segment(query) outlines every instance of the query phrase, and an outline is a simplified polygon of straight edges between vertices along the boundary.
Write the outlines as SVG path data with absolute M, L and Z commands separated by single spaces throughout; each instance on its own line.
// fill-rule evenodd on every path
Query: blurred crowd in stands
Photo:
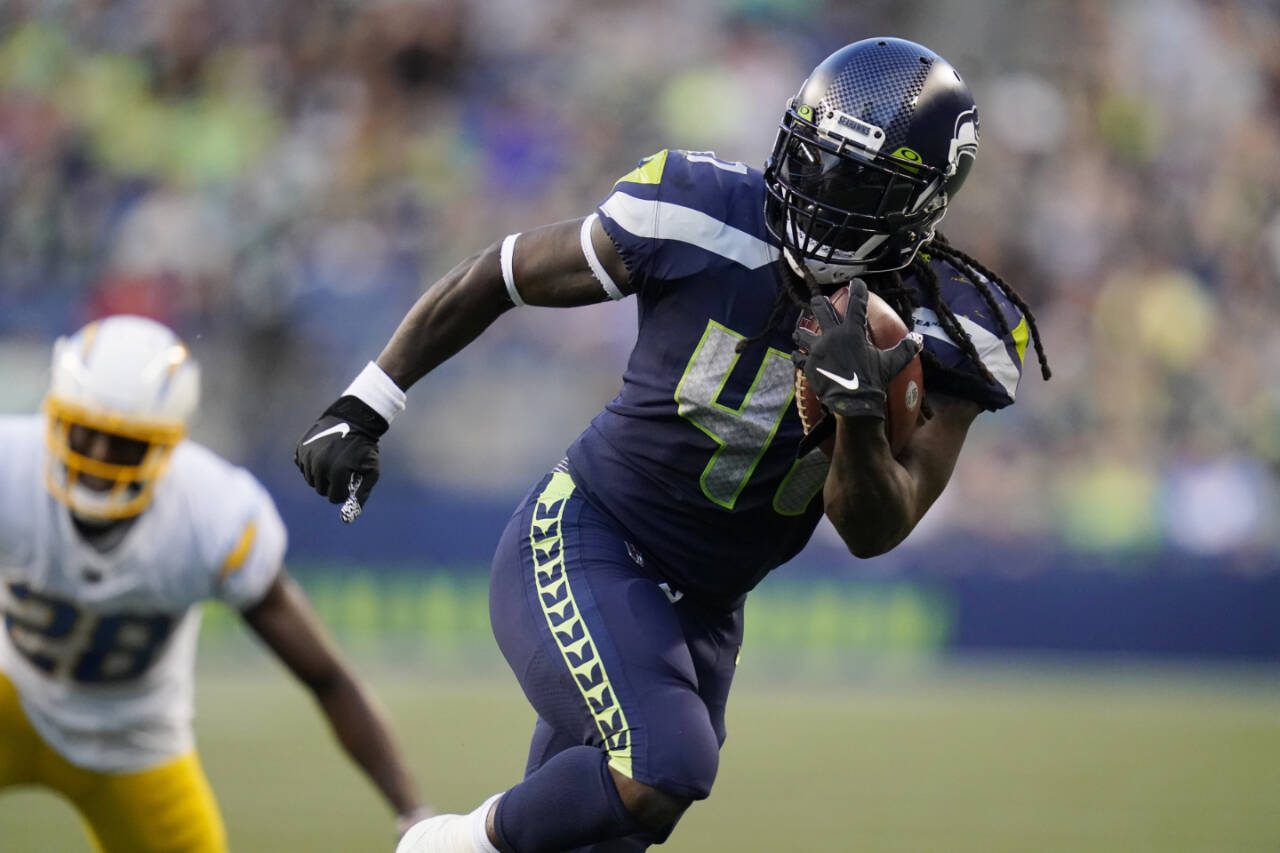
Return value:
M 196 435 L 269 480 L 298 487 L 289 467 L 294 439 L 382 344 L 421 288 L 462 258 L 511 232 L 588 213 L 637 159 L 663 147 L 714 149 L 722 156 L 762 165 L 784 104 L 816 61 L 845 42 L 872 35 L 902 35 L 932 46 L 958 67 L 977 97 L 983 125 L 978 164 L 942 227 L 948 237 L 1013 283 L 1036 310 L 1055 375 L 1046 385 L 1030 362 L 1016 407 L 978 420 L 952 486 L 914 539 L 924 543 L 960 530 L 1003 541 L 1043 541 L 1106 554 L 1172 549 L 1218 557 L 1230 571 L 1280 571 L 1280 6 L 1266 0 L 1045 0 L 1039 3 L 797 0 L 346 0 L 10 0 L 0 4 L 0 411 L 29 411 L 40 401 L 51 339 L 104 312 L 132 311 L 161 318 L 184 334 L 206 366 L 206 400 Z M 634 332 L 634 307 L 627 303 L 573 311 L 523 309 L 505 316 L 481 341 L 412 391 L 409 410 L 388 438 L 397 477 L 511 504 L 615 391 Z

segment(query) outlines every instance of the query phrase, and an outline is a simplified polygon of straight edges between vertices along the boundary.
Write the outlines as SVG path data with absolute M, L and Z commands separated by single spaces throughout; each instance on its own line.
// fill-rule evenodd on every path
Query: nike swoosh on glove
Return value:
M 295 462 L 308 484 L 332 503 L 344 503 L 342 519 L 349 522 L 358 516 L 379 476 L 379 460 L 378 441 L 388 428 L 387 421 L 359 398 L 349 395 L 341 397 L 326 409 L 321 416 L 299 440 L 295 448 Z
M 867 286 L 861 279 L 854 279 L 850 285 L 850 296 L 843 321 L 825 296 L 815 296 L 810 301 L 809 310 L 818 322 L 821 334 L 797 326 L 794 336 L 798 349 L 792 357 L 797 366 L 802 368 L 806 379 L 821 403 L 830 411 L 844 417 L 864 417 L 885 418 L 885 387 L 920 352 L 922 344 L 918 335 L 909 335 L 889 350 L 882 350 L 870 340 L 867 328 Z

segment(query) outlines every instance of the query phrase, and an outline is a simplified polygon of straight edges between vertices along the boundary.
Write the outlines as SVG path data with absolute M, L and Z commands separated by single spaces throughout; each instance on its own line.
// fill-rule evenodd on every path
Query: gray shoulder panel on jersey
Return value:
M 1014 399 L 1022 370 L 1010 356 L 1003 340 L 965 315 L 957 315 L 956 319 L 962 330 L 968 334 L 984 366 L 1004 389 L 1010 400 Z M 917 308 L 913 311 L 914 331 L 940 342 L 960 353 L 960 349 L 943 328 L 936 313 L 930 308 Z
M 620 191 L 614 193 L 601 205 L 600 210 L 625 230 L 640 237 L 685 242 L 733 261 L 749 269 L 756 269 L 778 260 L 779 251 L 765 241 L 693 208 L 658 200 L 642 199 Z

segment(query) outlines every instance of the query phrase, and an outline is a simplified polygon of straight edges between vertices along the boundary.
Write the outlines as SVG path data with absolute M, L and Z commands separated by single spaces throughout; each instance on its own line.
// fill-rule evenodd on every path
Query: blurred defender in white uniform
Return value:
M 41 415 L 0 418 L 0 604 L 5 618 L 0 637 L 0 787 L 39 784 L 61 793 L 81 812 L 95 845 L 106 852 L 217 851 L 226 849 L 224 826 L 193 747 L 193 670 L 201 601 L 217 598 L 233 608 L 315 696 L 342 745 L 382 793 L 404 827 L 421 818 L 424 810 L 384 720 L 327 639 L 302 593 L 282 568 L 287 535 L 270 497 L 253 476 L 182 436 L 199 398 L 199 371 L 184 345 L 163 325 L 140 317 L 118 316 L 93 323 L 55 344 L 51 387 Z

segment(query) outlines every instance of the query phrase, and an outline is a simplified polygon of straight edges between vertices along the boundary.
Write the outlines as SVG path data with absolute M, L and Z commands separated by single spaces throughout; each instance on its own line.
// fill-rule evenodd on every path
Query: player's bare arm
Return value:
M 309 484 L 332 502 L 342 504 L 341 518 L 349 523 L 359 516 L 379 476 L 378 441 L 404 404 L 405 390 L 477 337 L 505 311 L 519 304 L 559 307 L 570 307 L 601 302 L 610 295 L 601 279 L 623 292 L 627 283 L 626 267 L 595 216 L 553 224 L 504 239 L 462 262 L 427 289 L 404 318 L 376 362 L 370 363 L 338 400 L 331 405 L 299 441 L 294 459 Z
M 432 285 L 409 311 L 376 362 L 401 389 L 405 389 L 468 344 L 504 312 L 515 306 L 502 272 L 502 242 L 496 242 L 478 254 L 463 261 Z M 512 285 L 523 302 L 535 306 L 570 307 L 602 302 L 608 297 L 589 265 L 579 242 L 583 218 L 545 226 L 520 234 L 513 244 L 511 262 Z M 598 220 L 593 220 L 590 233 L 594 251 L 614 282 L 625 287 L 626 269 Z
M 285 665 L 312 693 L 345 751 L 372 781 L 395 812 L 400 830 L 430 813 L 423 806 L 383 714 L 341 658 L 297 584 L 282 570 L 261 601 L 242 612 L 243 619 Z
M 944 490 L 953 471 L 968 430 L 981 409 L 972 402 L 936 393 L 929 399 L 934 416 L 916 430 L 909 444 L 896 459 L 890 450 L 882 419 L 860 417 L 838 418 L 834 456 L 822 493 L 826 514 L 854 555 L 865 558 L 885 553 L 904 540 Z
M 907 536 L 942 492 L 951 474 L 969 427 L 981 408 L 975 403 L 938 394 L 933 400 L 933 417 L 913 433 L 910 443 L 895 458 L 885 428 L 886 389 L 895 376 L 921 351 L 922 339 L 909 335 L 890 350 L 881 350 L 867 337 L 868 288 L 863 280 L 854 280 L 849 287 L 848 312 L 842 321 L 827 299 L 816 296 L 809 305 L 821 333 L 806 325 L 796 328 L 797 362 L 836 423 L 835 444 L 823 491 L 824 511 L 854 555 L 865 558 L 888 552 Z

